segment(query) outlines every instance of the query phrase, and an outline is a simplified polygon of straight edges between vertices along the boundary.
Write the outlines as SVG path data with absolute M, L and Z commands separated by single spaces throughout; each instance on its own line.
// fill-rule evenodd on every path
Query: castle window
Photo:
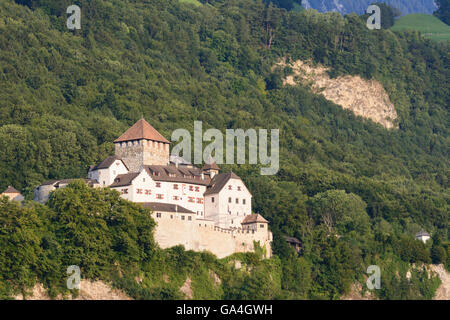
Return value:
M 260 224 L 260 228 L 264 228 L 264 224 Z
M 199 186 L 195 187 L 195 191 L 198 192 L 199 192 L 199 187 L 197 187 Z
M 238 191 L 241 191 L 241 187 L 239 185 L 237 188 Z
M 180 219 L 185 220 L 185 216 L 184 215 L 180 217 L 182 218 Z
M 188 220 L 191 221 L 192 219 L 192 217 L 190 216 L 188 216 Z
M 197 198 L 197 203 L 199 204 L 203 204 L 203 198 Z
M 170 218 L 173 219 L 173 215 L 170 215 Z
M 161 218 L 161 213 L 157 213 L 156 216 L 157 218 Z
M 123 193 L 124 194 L 128 194 L 128 189 L 122 189 Z
M 229 204 L 230 203 L 232 202 L 232 198 L 230 196 L 228 199 Z
M 230 184 L 228 187 L 228 190 L 232 190 L 232 186 Z
M 164 195 L 162 194 L 157 194 L 156 197 L 158 199 L 164 199 Z
M 142 189 L 137 189 L 137 194 L 142 194 Z
M 194 190 L 193 186 L 189 186 L 189 191 L 193 191 Z
M 161 187 L 161 183 L 160 182 L 156 182 L 156 187 L 160 188 Z
M 174 200 L 179 200 L 179 197 L 178 196 L 174 196 L 173 199 Z
M 192 203 L 196 202 L 194 200 L 194 197 L 188 197 L 188 202 Z
M 215 200 L 214 197 L 211 197 L 211 201 L 213 204 Z
M 174 184 L 173 187 L 174 190 L 178 190 L 178 184 Z
M 237 197 L 235 202 L 237 203 L 235 204 L 239 204 L 239 199 Z
M 243 203 L 245 206 L 246 203 L 246 199 L 243 199 Z

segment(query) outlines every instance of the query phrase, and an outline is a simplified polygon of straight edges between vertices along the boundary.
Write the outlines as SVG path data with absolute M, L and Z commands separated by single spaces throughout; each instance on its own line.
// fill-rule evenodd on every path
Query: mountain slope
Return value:
M 0 3 L 0 188 L 13 185 L 31 198 L 33 187 L 48 179 L 84 177 L 89 166 L 114 153 L 112 141 L 143 116 L 167 138 L 177 128 L 192 130 L 195 119 L 223 132 L 228 128 L 280 128 L 280 172 L 275 176 L 261 177 L 257 165 L 223 165 L 222 170 L 232 170 L 242 177 L 253 194 L 253 209 L 268 218 L 274 235 L 274 260 L 257 263 L 254 272 L 232 280 L 232 271 L 222 268 L 226 263 L 204 255 L 185 252 L 180 248 L 165 252 L 155 251 L 154 259 L 138 266 L 145 275 L 142 286 L 131 275 L 121 282 L 136 297 L 178 297 L 178 290 L 189 276 L 194 284 L 204 284 L 204 290 L 194 297 L 205 298 L 210 292 L 216 298 L 273 298 L 273 291 L 285 298 L 337 298 L 349 290 L 353 281 L 361 281 L 368 265 L 379 264 L 385 275 L 385 290 L 376 293 L 381 299 L 429 297 L 435 284 L 418 275 L 409 287 L 405 275 L 410 263 L 448 263 L 449 162 L 448 153 L 449 60 L 448 45 L 424 39 L 414 32 L 370 31 L 361 17 L 334 13 L 320 14 L 308 9 L 298 13 L 267 7 L 260 2 L 243 0 L 209 1 L 210 5 L 196 6 L 173 0 L 138 1 L 114 0 L 79 1 L 82 11 L 82 29 L 74 32 L 66 30 L 66 11 L 69 1 L 35 0 Z M 378 81 L 387 93 L 397 113 L 398 130 L 386 130 L 383 126 L 344 110 L 313 91 L 308 85 L 283 86 L 283 79 L 293 72 L 287 68 L 272 71 L 272 66 L 283 58 L 313 62 L 329 68 L 329 79 L 350 75 Z M 55 217 L 68 217 L 77 212 L 47 207 L 12 209 L 3 202 L 1 213 L 6 225 L 12 216 L 8 212 L 22 212 L 24 227 L 35 224 L 33 212 L 53 212 Z M 28 244 L 38 252 L 59 255 L 61 251 L 54 241 L 54 228 L 51 223 L 44 242 L 41 230 L 34 232 Z M 106 275 L 91 261 L 103 261 L 103 253 L 115 258 L 116 254 L 97 243 L 102 250 L 87 253 L 79 259 L 69 251 L 64 261 L 80 260 L 87 269 L 93 268 L 91 276 Z M 13 277 L 10 265 L 20 269 L 12 255 L 1 251 L 0 293 Z M 27 286 L 35 277 L 34 270 L 44 277 L 46 269 L 39 263 L 28 268 L 15 281 Z M 217 273 L 222 270 L 228 284 L 226 293 L 209 282 L 207 267 Z M 282 235 L 294 236 L 302 242 L 303 250 L 300 258 L 284 242 Z M 433 235 L 433 244 L 424 245 L 414 240 L 414 234 L 422 228 Z M 67 241 L 63 231 L 73 226 L 63 219 L 56 231 L 59 242 Z M 169 266 L 175 281 L 166 284 L 161 268 L 161 259 Z M 93 224 L 86 227 L 84 235 L 99 234 L 99 238 L 110 236 Z M 73 205 L 84 205 L 87 213 L 92 207 L 78 198 Z M 19 252 L 9 245 L 8 251 L 19 256 L 34 250 Z M 2 234 L 2 243 L 7 246 L 10 234 Z M 43 257 L 44 261 L 61 261 L 53 256 Z M 197 274 L 189 275 L 188 266 L 194 266 Z M 330 222 L 325 215 L 330 212 L 335 214 Z M 57 208 L 65 208 L 63 196 Z M 119 232 L 120 236 L 127 240 L 127 232 Z M 55 279 L 46 277 L 47 285 Z
M 438 41 L 446 41 L 450 40 L 450 27 L 441 21 L 437 18 L 431 15 L 415 14 L 411 14 L 402 17 L 396 20 L 395 25 L 390 29 L 394 31 L 416 30 L 421 32 L 424 37 Z
M 302 4 L 306 9 L 310 9 L 310 8 L 318 10 L 319 12 L 336 11 L 342 14 L 348 14 L 354 12 L 359 14 L 363 14 L 369 5 L 378 1 L 366 0 L 303 0 Z M 402 14 L 421 13 L 428 14 L 432 14 L 437 8 L 433 0 L 387 0 L 379 2 L 384 2 L 400 10 Z

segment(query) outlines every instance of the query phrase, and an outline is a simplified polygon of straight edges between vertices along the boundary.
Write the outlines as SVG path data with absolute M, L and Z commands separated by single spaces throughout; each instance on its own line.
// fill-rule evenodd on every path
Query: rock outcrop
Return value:
M 365 80 L 358 76 L 341 76 L 332 80 L 327 73 L 328 69 L 322 66 L 313 66 L 312 63 L 307 63 L 299 60 L 289 64 L 283 61 L 274 66 L 284 67 L 290 67 L 294 72 L 283 80 L 284 85 L 295 85 L 299 83 L 310 84 L 312 89 L 316 93 L 321 94 L 327 99 L 343 107 L 342 108 L 351 110 L 354 114 L 371 120 L 382 125 L 389 129 L 397 127 L 394 122 L 397 117 L 397 113 L 387 93 L 381 84 L 375 80 Z

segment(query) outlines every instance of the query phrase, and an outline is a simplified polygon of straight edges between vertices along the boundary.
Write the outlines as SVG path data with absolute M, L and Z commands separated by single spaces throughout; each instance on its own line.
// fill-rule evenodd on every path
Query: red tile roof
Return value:
M 20 192 L 18 190 L 11 186 L 7 186 L 9 187 L 2 193 L 5 194 L 20 194 Z
M 252 214 L 245 217 L 241 224 L 245 224 L 260 223 L 268 223 L 268 221 L 260 215 L 258 214 Z
M 167 140 L 154 128 L 143 118 L 142 118 L 117 139 L 113 142 L 115 143 L 127 141 L 146 139 L 166 143 L 171 143 Z

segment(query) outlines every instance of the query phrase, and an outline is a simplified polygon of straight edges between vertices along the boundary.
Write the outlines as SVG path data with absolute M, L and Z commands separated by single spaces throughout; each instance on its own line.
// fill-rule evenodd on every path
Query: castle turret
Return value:
M 219 174 L 220 169 L 217 165 L 215 161 L 211 159 L 209 159 L 205 164 L 202 169 L 203 174 L 209 175 L 211 179 L 216 175 Z
M 167 140 L 143 118 L 137 122 L 116 140 L 114 141 L 115 147 L 115 152 L 116 156 L 122 159 L 131 172 L 138 172 L 142 165 L 167 165 L 169 162 L 169 146 L 170 142 Z

